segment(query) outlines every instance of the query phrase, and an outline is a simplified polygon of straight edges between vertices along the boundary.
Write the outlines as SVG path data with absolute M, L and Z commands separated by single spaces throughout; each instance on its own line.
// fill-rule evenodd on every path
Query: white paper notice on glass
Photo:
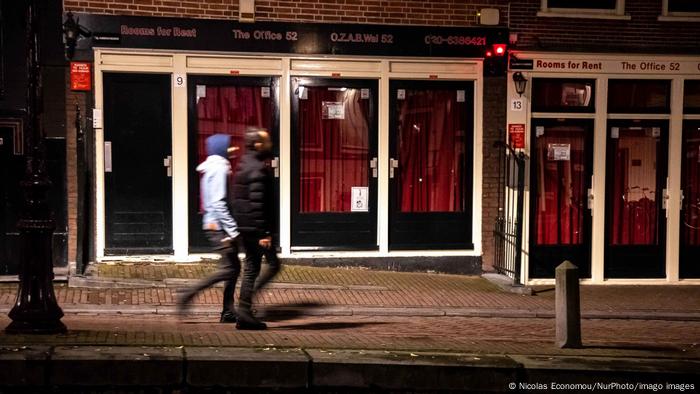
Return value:
M 397 89 L 397 99 L 400 100 L 404 100 L 405 98 L 406 93 L 405 89 Z
M 570 161 L 570 144 L 550 143 L 548 146 L 548 160 L 555 161 Z
M 465 90 L 457 90 L 457 94 L 456 98 L 457 102 L 465 102 Z
M 322 119 L 345 119 L 344 104 L 343 102 L 338 102 L 322 101 Z
M 611 138 L 615 139 L 619 138 L 619 127 L 612 127 L 611 130 Z
M 369 99 L 370 95 L 370 93 L 369 89 L 365 88 L 362 88 L 361 91 L 361 99 Z
M 544 126 L 536 126 L 535 130 L 536 134 L 536 137 L 540 137 L 540 136 L 544 135 Z
M 661 131 L 660 127 L 652 127 L 652 137 L 657 138 L 655 137 L 660 137 Z
M 368 212 L 369 209 L 368 204 L 368 187 L 351 187 L 351 212 Z
M 270 87 L 261 87 L 261 97 L 264 98 L 269 98 L 270 96 Z
M 206 98 L 206 85 L 196 85 L 196 98 L 197 102 L 202 98 Z

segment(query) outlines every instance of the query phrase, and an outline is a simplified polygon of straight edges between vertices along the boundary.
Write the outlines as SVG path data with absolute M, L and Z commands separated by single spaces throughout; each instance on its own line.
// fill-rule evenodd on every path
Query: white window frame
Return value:
M 627 20 L 631 20 L 631 16 L 625 14 L 625 0 L 616 0 L 616 5 L 615 9 L 591 9 L 569 8 L 557 8 L 549 7 L 548 4 L 549 0 L 541 0 L 541 5 L 540 10 L 537 14 L 538 17 L 559 17 L 568 18 L 591 19 L 606 19 Z
M 700 12 L 669 12 L 669 0 L 663 0 L 662 5 L 662 12 L 658 19 L 659 21 L 672 22 L 693 22 L 700 21 Z

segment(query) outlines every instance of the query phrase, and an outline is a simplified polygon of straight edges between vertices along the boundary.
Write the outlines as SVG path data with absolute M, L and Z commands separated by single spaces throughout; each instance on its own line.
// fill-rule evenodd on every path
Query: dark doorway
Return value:
M 170 76 L 153 74 L 109 74 L 104 75 L 105 186 L 106 254 L 172 253 L 172 184 L 169 164 L 171 160 L 171 103 Z
M 8 275 L 17 274 L 19 262 L 18 249 L 18 231 L 16 226 L 19 216 L 21 197 L 20 181 L 24 173 L 23 168 L 24 158 L 21 154 L 21 146 L 22 142 L 20 137 L 22 124 L 18 119 L 12 120 L 0 119 L 0 275 Z
M 667 177 L 668 143 L 668 126 L 666 121 L 653 121 L 611 120 L 608 125 L 606 175 L 605 278 L 661 278 L 666 276 L 665 270 L 666 218 L 663 203 Z
M 293 250 L 368 250 L 377 249 L 377 90 L 378 84 L 376 80 L 364 80 L 309 78 L 292 78 L 292 169 L 291 186 L 292 222 L 291 241 Z
M 265 128 L 270 132 L 273 143 L 273 158 L 269 164 L 274 167 L 276 196 L 279 195 L 279 79 L 275 77 L 234 77 L 190 76 L 188 80 L 189 104 L 189 130 L 188 135 L 189 155 L 189 244 L 191 253 L 211 250 L 202 228 L 202 217 L 200 195 L 200 176 L 195 167 L 206 159 L 206 138 L 217 133 L 231 135 L 231 145 L 240 148 L 230 160 L 233 174 L 241 157 L 245 153 L 244 136 L 247 128 L 253 126 Z M 273 240 L 279 246 L 279 232 L 277 224 Z M 275 219 L 279 217 L 279 205 L 276 205 Z
M 472 209 L 473 149 L 473 82 L 401 81 L 391 81 L 390 86 L 390 208 L 389 239 L 390 249 L 472 249 Z
M 593 158 L 593 122 L 589 120 L 567 119 L 533 119 L 531 124 L 532 136 L 532 153 L 530 169 L 530 187 L 529 278 L 554 278 L 555 268 L 565 260 L 569 260 L 578 267 L 580 276 L 584 278 L 591 278 L 591 213 L 588 204 L 588 191 L 591 187 L 591 181 Z

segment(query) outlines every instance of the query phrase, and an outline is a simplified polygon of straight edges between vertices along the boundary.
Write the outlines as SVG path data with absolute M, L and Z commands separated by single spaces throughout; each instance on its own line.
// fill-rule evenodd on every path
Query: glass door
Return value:
M 683 135 L 682 173 L 681 188 L 683 194 L 680 230 L 680 278 L 700 278 L 700 121 L 696 120 L 692 121 L 687 120 L 684 122 Z
M 291 242 L 292 250 L 325 250 L 377 249 L 377 126 L 376 105 L 378 84 L 376 80 L 353 80 L 314 78 L 292 78 L 292 178 L 291 185 L 292 221 Z
M 592 120 L 582 120 L 532 119 L 532 153 L 530 169 L 530 184 L 529 278 L 554 278 L 555 268 L 565 260 L 569 260 L 578 267 L 580 276 L 586 278 L 591 276 L 591 215 L 588 198 L 588 191 L 591 187 L 593 151 L 592 147 L 593 125 Z
M 390 81 L 390 131 L 390 207 L 389 240 L 391 249 L 472 249 L 472 229 L 473 97 L 473 82 L 401 81 Z
M 240 148 L 230 159 L 233 175 L 239 161 L 245 151 L 244 136 L 247 128 L 253 126 L 268 129 L 272 138 L 274 159 L 268 164 L 276 168 L 275 195 L 279 197 L 279 122 L 278 77 L 248 77 L 188 76 L 189 110 L 189 237 L 190 251 L 194 252 L 211 250 L 202 228 L 202 214 L 200 196 L 200 175 L 196 170 L 197 165 L 205 160 L 207 155 L 205 144 L 206 138 L 217 133 L 231 135 L 231 145 Z M 277 230 L 273 237 L 273 241 L 278 246 L 279 239 Z M 276 210 L 274 217 L 279 219 L 279 205 L 275 204 Z M 279 229 L 276 223 L 272 228 Z
M 658 278 L 665 277 L 665 253 L 666 219 L 664 212 L 663 199 L 667 176 L 667 163 L 668 135 L 667 121 L 636 121 L 625 120 L 608 122 L 606 177 L 606 217 L 605 278 Z

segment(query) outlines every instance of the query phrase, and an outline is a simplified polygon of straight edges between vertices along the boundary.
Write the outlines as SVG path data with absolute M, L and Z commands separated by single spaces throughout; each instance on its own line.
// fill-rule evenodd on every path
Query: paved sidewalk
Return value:
M 387 272 L 357 269 L 286 266 L 273 284 L 257 298 L 258 313 L 268 322 L 269 329 L 261 332 L 237 331 L 232 325 L 217 323 L 223 288 L 211 288 L 196 298 L 192 314 L 183 318 L 173 315 L 175 290 L 188 285 L 215 269 L 214 264 L 120 263 L 94 265 L 90 276 L 70 278 L 69 283 L 57 283 L 55 289 L 69 332 L 61 335 L 0 335 L 0 384 L 27 388 L 34 384 L 60 388 L 59 392 L 80 392 L 74 387 L 124 387 L 136 385 L 167 387 L 171 390 L 220 387 L 286 389 L 293 391 L 313 387 L 316 392 L 354 392 L 360 388 L 374 387 L 377 391 L 455 390 L 477 392 L 510 392 L 510 383 L 525 384 L 519 391 L 528 393 L 527 385 L 548 382 L 690 384 L 700 387 L 700 286 L 581 286 L 583 349 L 560 349 L 554 345 L 554 288 L 539 287 L 533 297 L 508 293 L 480 277 L 423 273 Z M 0 311 L 7 312 L 16 299 L 16 284 L 0 283 Z M 5 327 L 11 320 L 0 314 L 0 326 Z M 33 372 L 38 380 L 30 384 Z M 149 380 L 153 374 L 163 379 Z

